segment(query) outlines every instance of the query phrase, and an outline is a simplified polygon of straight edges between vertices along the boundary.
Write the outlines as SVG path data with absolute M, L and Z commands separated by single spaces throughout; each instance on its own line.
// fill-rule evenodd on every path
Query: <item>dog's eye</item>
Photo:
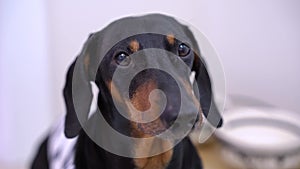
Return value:
M 122 66 L 126 66 L 129 65 L 131 59 L 130 58 L 128 54 L 124 52 L 121 52 L 116 55 L 115 56 L 116 63 Z
M 178 55 L 181 57 L 183 57 L 189 54 L 190 50 L 190 49 L 186 44 L 182 43 L 178 46 Z

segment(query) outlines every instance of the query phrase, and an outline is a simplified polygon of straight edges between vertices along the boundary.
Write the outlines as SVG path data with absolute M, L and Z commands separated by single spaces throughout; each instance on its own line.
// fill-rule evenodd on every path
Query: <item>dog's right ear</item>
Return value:
M 196 83 L 198 87 L 200 100 L 201 109 L 204 115 L 212 126 L 216 127 L 217 128 L 221 127 L 223 123 L 223 120 L 221 115 L 216 105 L 213 95 L 211 80 L 204 61 L 200 56 L 200 52 L 198 44 L 192 32 L 187 26 L 183 26 L 183 28 L 186 34 L 190 39 L 191 40 L 194 52 L 194 59 L 192 67 L 192 71 L 196 72 L 195 73 L 195 82 L 193 83 Z
M 88 117 L 88 115 L 93 96 L 90 82 L 89 71 L 89 67 L 90 57 L 94 54 L 93 51 L 94 46 L 92 39 L 93 34 L 91 34 L 85 44 L 81 52 L 74 61 L 69 68 L 67 72 L 65 84 L 63 91 L 64 100 L 65 100 L 67 114 L 65 120 L 65 134 L 67 138 L 72 138 L 77 136 L 82 128 L 81 123 L 83 126 Z

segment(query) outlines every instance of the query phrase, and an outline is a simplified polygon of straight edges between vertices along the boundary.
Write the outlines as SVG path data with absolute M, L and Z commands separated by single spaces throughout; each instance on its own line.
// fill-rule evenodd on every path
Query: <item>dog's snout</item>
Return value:
M 172 105 L 167 105 L 165 111 L 169 112 L 175 112 L 176 111 L 176 107 Z M 175 113 L 173 113 L 173 114 L 174 114 Z M 176 114 L 176 116 L 177 116 L 177 115 Z
M 179 111 L 178 113 L 179 110 L 176 110 L 175 106 L 171 105 L 168 105 L 165 110 L 165 111 L 162 115 L 163 121 L 164 119 L 167 123 L 171 124 L 169 123 L 172 123 L 177 119 L 178 115 Z

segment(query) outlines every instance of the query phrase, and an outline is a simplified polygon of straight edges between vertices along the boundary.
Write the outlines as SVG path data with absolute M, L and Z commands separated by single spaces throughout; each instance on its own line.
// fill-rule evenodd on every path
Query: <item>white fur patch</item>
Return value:
M 64 129 L 65 117 L 62 117 L 53 127 L 49 135 L 48 143 L 47 147 L 48 151 L 48 157 L 49 165 L 50 169 L 75 169 L 74 159 L 75 149 L 75 145 L 77 141 L 77 137 L 70 139 L 66 138 L 64 134 Z

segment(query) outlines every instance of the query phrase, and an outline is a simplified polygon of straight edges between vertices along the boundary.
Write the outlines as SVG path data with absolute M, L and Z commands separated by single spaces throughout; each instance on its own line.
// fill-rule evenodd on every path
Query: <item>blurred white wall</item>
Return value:
M 38 143 L 38 141 L 49 126 L 52 119 L 51 108 L 50 87 L 53 83 L 50 78 L 50 69 L 48 53 L 47 24 L 45 3 L 43 1 L 33 0 L 29 3 L 25 1 L 9 0 L 2 0 L 0 3 L 0 131 L 1 135 L 0 142 L 0 168 L 5 168 L 3 165 L 7 166 L 9 162 L 21 168 L 27 159 L 31 158 L 34 146 Z
M 227 92 L 252 96 L 284 108 L 294 110 L 300 113 L 300 93 L 298 89 L 300 85 L 300 50 L 299 46 L 300 42 L 300 0 L 267 0 L 263 1 L 229 0 L 218 1 L 200 0 L 167 0 L 161 1 L 157 0 L 147 1 L 134 0 L 120 1 L 102 1 L 96 0 L 88 1 L 56 0 L 46 1 L 34 0 L 28 1 L 0 0 L 0 35 L 1 39 L 0 54 L 0 91 L 1 95 L 0 132 L 4 134 L 0 142 L 0 160 L 24 163 L 32 157 L 28 156 L 34 145 L 52 121 L 61 114 L 65 113 L 62 91 L 66 70 L 80 50 L 89 33 L 100 29 L 111 21 L 122 16 L 152 12 L 160 12 L 179 17 L 192 24 L 205 34 L 215 47 L 223 64 L 227 82 Z

